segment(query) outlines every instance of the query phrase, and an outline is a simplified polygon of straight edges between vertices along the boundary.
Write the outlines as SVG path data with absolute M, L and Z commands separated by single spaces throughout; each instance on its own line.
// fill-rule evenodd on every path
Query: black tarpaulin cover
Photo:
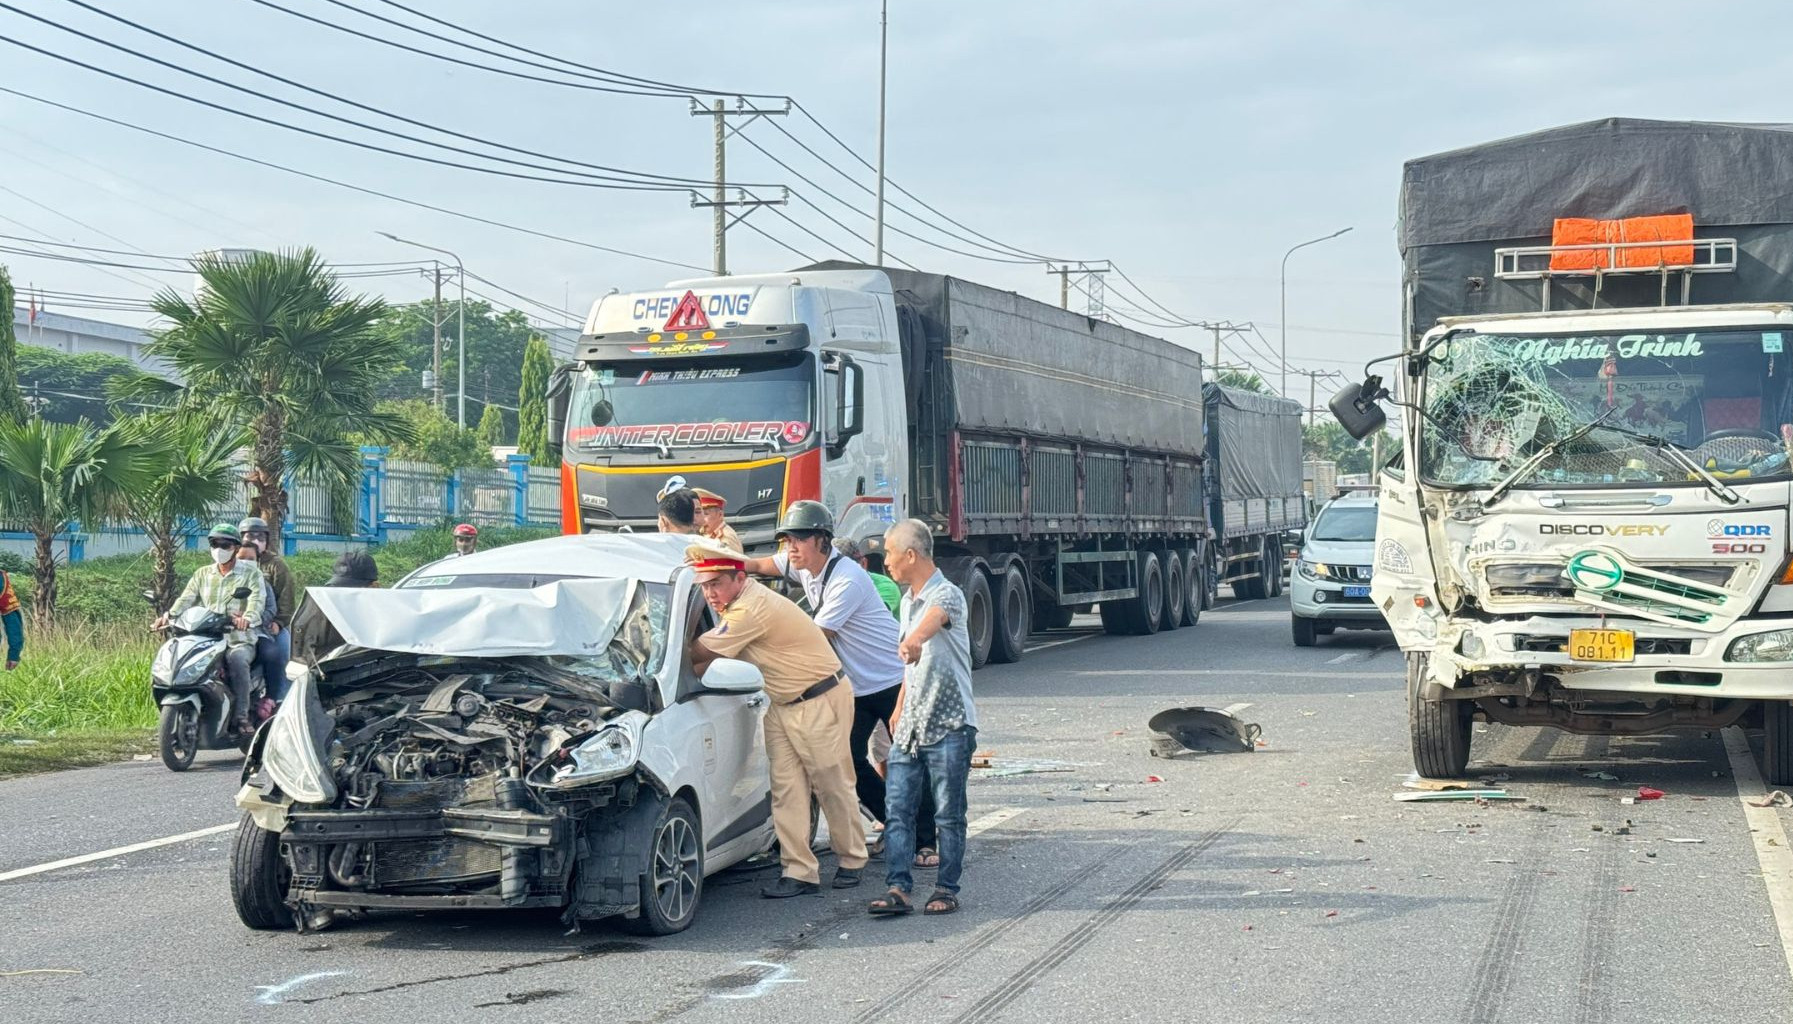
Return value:
M 1229 388 L 1212 383 L 1204 385 L 1203 391 L 1207 414 L 1209 458 L 1217 460 L 1220 491 L 1222 499 L 1297 496 L 1303 494 L 1301 406 L 1288 399 Z

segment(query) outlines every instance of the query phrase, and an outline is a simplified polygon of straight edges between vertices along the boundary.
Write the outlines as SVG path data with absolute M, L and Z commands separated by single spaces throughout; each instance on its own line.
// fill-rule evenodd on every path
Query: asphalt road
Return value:
M 551 914 L 382 915 L 309 935 L 249 933 L 235 921 L 227 890 L 228 831 L 16 877 L 21 869 L 229 824 L 238 761 L 217 754 L 183 777 L 143 761 L 0 783 L 0 1017 L 10 1022 L 118 1020 L 418 1022 L 476 1015 L 479 1021 L 1121 1021 L 1784 1022 L 1793 1010 L 1793 978 L 1769 893 L 1790 889 L 1785 811 L 1745 811 L 1724 735 L 1612 740 L 1496 728 L 1477 733 L 1475 756 L 1526 804 L 1395 803 L 1408 763 L 1400 656 L 1385 633 L 1342 634 L 1309 651 L 1291 646 L 1283 602 L 1227 604 L 1191 628 L 1143 639 L 1056 633 L 1022 662 L 976 675 L 984 747 L 1002 764 L 1051 759 L 1067 770 L 976 779 L 964 911 L 952 917 L 869 920 L 861 909 L 882 887 L 774 903 L 757 898 L 758 873 L 713 878 L 698 924 L 671 939 L 643 941 L 598 927 L 565 936 Z M 1257 752 L 1168 761 L 1147 757 L 1144 720 L 1166 706 L 1243 704 L 1268 744 Z M 1621 805 L 1642 784 L 1668 792 L 1662 801 Z

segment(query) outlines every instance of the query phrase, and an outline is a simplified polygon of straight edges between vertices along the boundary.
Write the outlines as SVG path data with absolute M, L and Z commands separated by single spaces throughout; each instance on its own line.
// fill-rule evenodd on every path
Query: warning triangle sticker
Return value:
M 692 291 L 687 291 L 673 311 L 663 328 L 664 331 L 696 330 L 705 330 L 710 328 L 710 323 L 699 300 Z

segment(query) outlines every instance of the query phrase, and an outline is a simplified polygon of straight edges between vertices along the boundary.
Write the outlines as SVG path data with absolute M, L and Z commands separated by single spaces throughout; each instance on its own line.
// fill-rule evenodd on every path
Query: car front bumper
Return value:
M 1367 594 L 1368 586 L 1362 584 L 1363 597 L 1346 598 L 1346 584 L 1311 580 L 1297 570 L 1291 574 L 1289 590 L 1292 613 L 1297 617 L 1343 623 L 1383 623 L 1383 614 Z

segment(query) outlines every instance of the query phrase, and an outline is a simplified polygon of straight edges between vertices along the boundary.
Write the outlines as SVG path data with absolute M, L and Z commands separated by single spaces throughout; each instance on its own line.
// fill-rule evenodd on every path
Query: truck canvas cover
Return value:
M 1793 300 L 1793 191 L 1772 185 L 1793 180 L 1793 124 L 1704 123 L 1611 118 L 1556 128 L 1411 160 L 1405 164 L 1400 200 L 1399 241 L 1410 298 L 1409 332 L 1420 335 L 1443 316 L 1530 312 L 1541 309 L 1540 281 L 1495 278 L 1495 248 L 1550 244 L 1556 218 L 1616 219 L 1691 214 L 1696 238 L 1735 238 L 1739 246 L 1736 272 L 1695 275 L 1689 299 L 1696 304 Z M 1600 306 L 1656 306 L 1662 301 L 1659 274 L 1613 276 L 1601 283 Z M 1556 277 L 1553 309 L 1589 307 L 1594 277 Z M 1680 302 L 1679 284 L 1669 289 L 1670 303 Z
M 1301 406 L 1292 400 L 1210 384 L 1203 389 L 1208 415 L 1208 455 L 1216 463 L 1220 498 L 1277 498 L 1303 495 Z

